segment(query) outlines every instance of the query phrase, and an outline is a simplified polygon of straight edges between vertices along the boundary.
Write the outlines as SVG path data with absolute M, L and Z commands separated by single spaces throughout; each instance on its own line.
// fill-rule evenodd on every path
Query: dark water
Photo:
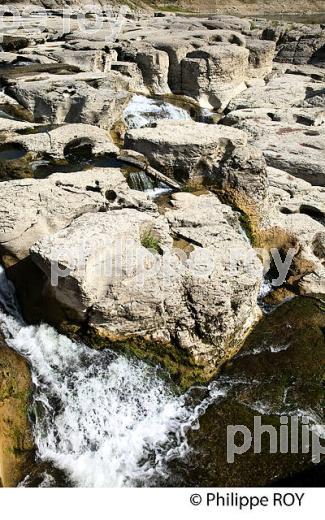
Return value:
M 5 145 L 0 145 L 0 161 L 10 161 L 19 159 L 25 156 L 26 152 L 21 146 L 13 144 L 3 144 Z
M 134 171 L 129 173 L 128 178 L 128 183 L 131 188 L 135 190 L 141 191 L 150 190 L 154 189 L 155 186 L 153 181 L 147 176 L 145 172 L 139 171 L 138 172 Z

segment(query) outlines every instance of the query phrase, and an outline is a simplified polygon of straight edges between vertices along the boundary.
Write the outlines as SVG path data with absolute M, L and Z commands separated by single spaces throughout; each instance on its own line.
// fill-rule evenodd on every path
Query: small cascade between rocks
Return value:
M 152 199 L 156 199 L 165 194 L 172 193 L 172 189 L 162 183 L 157 184 L 152 180 L 149 177 L 145 172 L 141 171 L 135 171 L 129 173 L 128 178 L 128 184 L 132 189 L 144 192 Z
M 152 125 L 158 121 L 167 119 L 171 120 L 191 120 L 191 117 L 188 111 L 182 108 L 162 100 L 153 99 L 140 95 L 134 95 L 124 113 L 124 118 L 129 129 L 134 129 Z
M 155 186 L 153 182 L 148 176 L 145 172 L 140 171 L 138 172 L 130 172 L 129 176 L 128 177 L 128 182 L 130 187 L 135 190 L 142 191 L 153 190 Z

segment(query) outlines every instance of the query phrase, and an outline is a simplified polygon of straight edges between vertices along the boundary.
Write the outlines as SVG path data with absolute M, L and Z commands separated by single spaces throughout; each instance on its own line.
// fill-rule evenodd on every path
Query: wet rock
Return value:
M 73 487 L 73 483 L 66 473 L 56 467 L 50 462 L 40 462 L 33 464 L 28 474 L 21 483 L 19 487 L 28 488 L 69 488 Z
M 27 47 L 32 43 L 30 39 L 25 37 L 21 37 L 14 35 L 6 34 L 2 36 L 2 47 L 5 52 L 14 52 L 18 50 L 20 50 Z
M 256 203 L 255 209 L 266 200 L 268 192 L 268 181 L 265 160 L 261 151 L 253 146 L 237 146 L 233 152 L 225 161 L 222 166 L 220 174 L 220 187 L 225 190 L 230 190 L 235 193 L 238 199 L 242 196 L 245 200 Z M 238 206 L 241 206 L 238 200 Z
M 14 351 L 7 346 L 1 333 L 0 334 L 0 487 L 15 487 L 26 475 L 34 457 L 34 447 L 28 413 L 28 409 L 32 384 L 31 379 L 30 370 L 26 361 Z
M 132 150 L 122 150 L 121 154 L 118 156 L 118 160 L 122 161 L 129 165 L 134 166 L 142 171 L 139 174 L 144 173 L 152 180 L 149 182 L 155 181 L 156 184 L 162 183 L 163 185 L 168 187 L 174 190 L 179 190 L 180 186 L 177 182 L 162 174 L 149 165 L 146 157 L 139 153 Z
M 141 127 L 154 125 L 159 120 L 167 119 L 180 120 L 191 120 L 189 112 L 184 108 L 179 107 L 166 101 L 152 99 L 148 97 L 136 95 L 131 100 L 124 113 L 124 119 L 129 129 L 141 128 Z
M 300 435 L 296 453 L 270 453 L 270 444 L 267 435 L 262 442 L 257 464 L 253 444 L 243 456 L 236 456 L 233 464 L 229 464 L 225 447 L 227 443 L 227 426 L 237 424 L 245 425 L 253 433 L 255 420 L 260 419 L 262 425 L 272 426 L 280 437 L 281 420 L 284 416 L 289 418 L 289 432 L 294 431 L 291 422 L 292 417 L 297 417 L 300 431 L 303 417 L 307 417 L 311 425 L 324 423 L 324 410 L 322 404 L 324 371 L 322 362 L 325 345 L 323 330 L 325 325 L 325 315 L 320 302 L 310 298 L 294 298 L 263 318 L 246 341 L 239 355 L 223 368 L 221 376 L 212 382 L 211 389 L 218 395 L 199 419 L 199 427 L 189 431 L 187 438 L 191 449 L 186 456 L 167 461 L 167 477 L 150 484 L 177 487 L 226 486 L 256 486 L 319 485 L 323 475 L 323 464 L 316 465 L 312 461 L 312 453 L 303 453 Z M 308 467 L 315 478 L 301 478 L 300 473 Z

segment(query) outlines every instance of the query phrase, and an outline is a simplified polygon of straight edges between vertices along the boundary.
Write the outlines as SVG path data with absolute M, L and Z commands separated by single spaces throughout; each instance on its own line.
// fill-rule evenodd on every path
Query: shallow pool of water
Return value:
M 18 145 L 12 144 L 2 144 L 4 145 L 0 145 L 0 161 L 8 161 L 17 160 L 25 156 L 27 152 L 26 151 L 25 149 Z

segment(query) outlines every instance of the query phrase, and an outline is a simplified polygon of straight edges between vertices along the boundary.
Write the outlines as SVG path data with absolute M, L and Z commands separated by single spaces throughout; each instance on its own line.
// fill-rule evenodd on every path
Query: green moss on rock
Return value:
M 31 392 L 31 380 L 29 368 L 27 362 L 20 356 L 6 345 L 2 336 L 0 334 L 0 486 L 9 487 L 14 487 L 24 478 L 28 471 L 30 465 L 34 458 L 34 448 L 28 414 Z

